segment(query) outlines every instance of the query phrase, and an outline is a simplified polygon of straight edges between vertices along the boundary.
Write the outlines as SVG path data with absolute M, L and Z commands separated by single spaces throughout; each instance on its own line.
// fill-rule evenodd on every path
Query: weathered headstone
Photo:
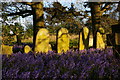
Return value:
M 120 45 L 120 33 L 115 33 L 115 37 L 116 45 Z
M 58 31 L 57 38 L 57 51 L 58 53 L 67 52 L 65 51 L 69 50 L 69 37 L 68 30 L 66 28 L 62 28 Z
M 79 40 L 79 50 L 88 49 L 89 47 L 89 29 L 87 27 L 83 27 L 83 29 L 81 33 L 80 31 Z
M 52 51 L 52 47 L 50 43 L 48 49 L 50 51 Z
M 31 51 L 32 50 L 30 46 L 26 45 L 24 48 L 24 53 L 27 53 Z
M 87 27 L 83 27 L 83 33 L 84 39 L 87 39 L 89 34 L 89 29 Z
M 36 38 L 35 48 L 35 52 L 46 52 L 44 53 L 48 52 L 49 48 L 49 31 L 47 29 L 43 28 L 41 28 L 38 32 Z
M 97 43 L 96 48 L 104 49 L 105 47 L 105 43 L 106 35 L 104 34 L 105 32 L 103 28 L 101 26 L 99 29 L 99 32 L 97 32 Z
M 89 47 L 92 47 L 93 45 L 93 35 L 91 33 L 89 36 Z
M 115 43 L 114 39 L 114 35 L 112 34 L 107 34 L 107 46 L 113 46 Z
M 97 44 L 96 48 L 104 49 L 105 48 L 105 44 L 102 36 L 100 33 L 101 32 L 97 32 Z
M 13 53 L 12 48 L 13 50 L 13 46 L 3 45 L 2 46 L 2 54 L 8 54 L 9 55 Z
M 120 58 L 120 24 L 116 24 L 118 25 L 113 25 L 111 26 L 112 30 L 113 40 L 114 38 L 113 42 L 114 40 L 113 49 L 114 53 L 117 58 Z
M 82 32 L 80 32 L 79 37 L 80 41 L 79 39 L 79 50 L 83 50 L 85 47 L 83 43 L 83 39 Z

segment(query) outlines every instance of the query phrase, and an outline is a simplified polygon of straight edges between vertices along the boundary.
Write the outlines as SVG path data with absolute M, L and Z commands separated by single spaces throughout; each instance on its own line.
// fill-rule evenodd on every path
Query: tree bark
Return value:
M 120 23 L 120 2 L 119 0 L 118 6 L 119 18 L 119 25 Z
M 32 5 L 33 17 L 33 52 L 35 48 L 35 45 L 36 37 L 38 30 L 39 32 L 39 29 L 44 27 L 44 21 L 43 14 L 44 16 L 43 11 L 43 2 L 32 2 L 35 4 Z
M 18 35 L 16 35 L 17 43 L 19 46 L 21 43 L 21 37 Z
M 92 25 L 93 39 L 93 47 L 96 48 L 97 42 L 97 33 L 100 26 L 100 21 L 102 14 L 100 10 L 100 2 L 92 2 L 91 4 L 90 2 L 91 11 L 92 21 Z

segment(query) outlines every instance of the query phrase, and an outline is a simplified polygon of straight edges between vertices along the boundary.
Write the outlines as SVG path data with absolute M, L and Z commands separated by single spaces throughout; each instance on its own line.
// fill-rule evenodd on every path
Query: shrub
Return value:
M 3 62 L 2 69 L 2 77 L 3 79 L 8 78 L 29 78 L 36 79 L 34 78 L 47 79 L 53 80 L 60 79 L 67 79 L 67 80 L 71 79 L 80 80 L 80 79 L 85 80 L 93 80 L 93 79 L 97 80 L 101 79 L 108 80 L 112 80 L 119 79 L 120 67 L 120 60 L 116 59 L 113 55 L 113 53 L 112 49 L 108 49 L 104 50 L 96 49 L 90 48 L 92 49 L 77 51 L 69 51 L 60 55 L 51 51 L 50 51 L 47 53 L 40 53 L 35 55 L 35 54 L 31 52 L 27 54 L 26 54 L 19 52 L 10 56 L 2 55 L 2 64 Z

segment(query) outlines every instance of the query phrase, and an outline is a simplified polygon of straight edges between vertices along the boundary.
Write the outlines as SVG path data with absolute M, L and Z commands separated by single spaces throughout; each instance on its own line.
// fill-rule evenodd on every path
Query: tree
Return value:
M 34 50 L 36 38 L 36 35 L 39 29 L 44 27 L 43 12 L 43 2 L 23 2 L 19 3 L 12 3 L 6 6 L 4 6 L 5 9 L 3 10 L 4 12 L 6 8 L 6 11 L 5 14 L 6 12 L 7 16 L 13 16 L 18 15 L 23 17 L 27 17 L 28 16 L 33 15 L 33 27 L 34 25 L 33 30 L 33 47 L 34 45 L 33 50 Z M 13 7 L 14 5 L 14 8 L 9 8 L 12 7 Z M 29 8 L 26 7 L 30 6 L 29 7 Z M 4 4 L 6 4 L 5 2 Z M 8 11 L 10 12 L 7 12 Z
M 25 38 L 29 38 L 33 36 L 33 25 L 30 23 L 28 23 L 27 22 L 25 31 L 24 36 Z
M 46 13 L 46 15 L 45 22 L 46 22 L 48 27 L 46 28 L 54 29 L 53 32 L 55 31 L 56 32 L 55 28 L 56 29 L 60 29 L 58 28 L 64 27 L 70 30 L 69 31 L 69 32 L 74 33 L 75 32 L 76 33 L 83 27 L 83 23 L 82 20 L 85 15 L 82 14 L 82 11 L 76 11 L 74 7 L 74 5 L 75 4 L 71 3 L 71 7 L 70 8 L 66 7 L 65 7 L 59 2 L 53 2 L 52 7 L 49 7 L 44 9 Z M 55 25 L 56 24 L 58 25 Z
M 21 39 L 24 33 L 24 29 L 23 28 L 19 23 L 15 23 L 15 25 L 10 24 L 12 25 L 2 25 L 2 31 L 3 43 L 5 44 L 9 44 L 14 40 L 14 36 L 16 36 L 18 46 L 19 45 L 21 44 Z
M 90 2 L 85 5 L 86 6 L 90 7 L 91 11 L 90 10 L 91 14 L 92 26 L 93 40 L 93 47 L 96 48 L 97 36 L 97 32 L 99 32 L 99 28 L 102 27 L 101 24 L 102 21 L 101 18 L 107 10 L 111 10 L 111 6 L 110 5 L 114 3 L 108 2 Z
M 43 13 L 43 9 L 48 13 L 50 13 L 52 10 L 52 19 L 51 17 L 52 21 L 54 17 L 54 19 L 57 18 L 58 18 L 60 23 L 60 20 L 62 21 L 66 20 L 65 19 L 70 20 L 69 18 L 71 15 L 77 16 L 75 15 L 81 15 L 79 14 L 81 13 L 72 11 L 74 10 L 72 6 L 71 9 L 68 11 L 65 10 L 65 7 L 61 6 L 61 4 L 57 2 L 54 2 L 53 4 L 54 8 L 43 8 L 43 2 L 23 2 L 21 3 L 12 3 L 10 6 L 9 4 L 7 8 L 6 6 L 6 11 L 8 11 L 9 8 L 10 11 L 10 13 L 7 12 L 7 16 L 11 16 L 18 15 L 24 17 L 26 17 L 30 15 L 33 15 L 33 27 L 34 25 L 33 30 L 33 44 L 35 48 L 36 35 L 39 29 L 45 27 L 44 24 Z M 12 9 L 8 7 L 13 6 L 17 9 L 11 10 L 10 9 Z M 64 19 L 63 20 L 64 15 L 65 16 L 67 15 L 68 17 Z M 26 7 L 30 6 L 29 7 L 29 8 Z M 16 6 L 17 5 L 19 6 Z M 69 16 L 68 15 L 69 13 Z
M 120 23 L 120 1 L 119 1 L 117 10 L 119 13 L 119 25 Z
M 24 33 L 24 29 L 23 28 L 19 23 L 15 23 L 15 25 L 10 25 L 11 31 L 14 33 L 11 35 L 15 35 L 17 40 L 17 44 L 20 45 L 21 43 L 21 39 Z

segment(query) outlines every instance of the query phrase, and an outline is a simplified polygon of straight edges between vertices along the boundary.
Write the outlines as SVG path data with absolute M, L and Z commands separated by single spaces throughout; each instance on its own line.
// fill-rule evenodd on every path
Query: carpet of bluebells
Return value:
M 52 51 L 50 51 L 47 53 L 43 53 L 35 54 L 32 52 L 30 52 L 27 54 L 19 52 L 11 55 L 10 56 L 4 55 L 2 55 L 2 77 L 3 79 L 14 78 L 23 78 L 28 80 L 38 78 L 43 80 L 44 79 L 55 80 L 59 79 L 58 80 L 64 79 L 65 80 L 97 80 L 101 79 L 108 80 L 115 80 L 119 79 L 120 75 L 120 60 L 114 57 L 112 49 L 107 49 L 103 50 L 90 48 L 91 49 L 78 51 L 79 50 L 73 51 L 71 50 L 65 53 L 59 54 L 56 53 Z

